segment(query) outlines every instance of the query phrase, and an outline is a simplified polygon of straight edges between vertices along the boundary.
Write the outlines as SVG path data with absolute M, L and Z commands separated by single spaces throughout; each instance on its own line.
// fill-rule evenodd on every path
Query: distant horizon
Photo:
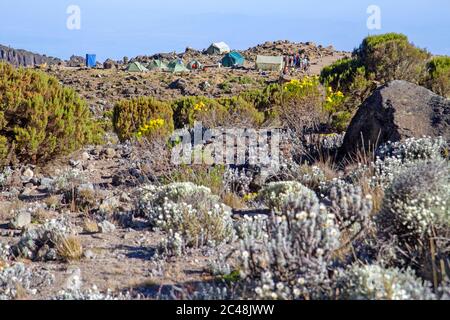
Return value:
M 258 0 L 251 0 L 241 3 L 237 0 L 229 0 L 226 5 L 206 0 L 185 1 L 175 0 L 169 3 L 138 0 L 97 0 L 57 1 L 44 0 L 37 2 L 16 0 L 13 6 L 4 2 L 0 3 L 0 44 L 66 60 L 72 55 L 83 56 L 87 53 L 97 54 L 99 62 L 109 58 L 120 60 L 125 56 L 151 55 L 163 52 L 183 52 L 187 46 L 200 50 L 207 48 L 213 42 L 226 41 L 233 49 L 244 50 L 267 41 L 288 40 L 292 42 L 312 42 L 326 46 L 332 45 L 336 50 L 352 52 L 366 35 L 394 32 L 403 33 L 416 45 L 436 55 L 450 55 L 450 3 L 445 0 L 430 0 L 425 3 L 412 4 L 405 0 L 392 2 L 387 0 L 367 1 L 351 0 L 316 2 L 308 0 Z M 368 15 L 367 10 L 370 5 L 379 6 L 381 15 L 381 30 L 370 30 L 367 26 Z M 70 16 L 66 10 L 72 5 L 80 7 L 81 29 L 71 30 L 67 28 L 67 21 Z

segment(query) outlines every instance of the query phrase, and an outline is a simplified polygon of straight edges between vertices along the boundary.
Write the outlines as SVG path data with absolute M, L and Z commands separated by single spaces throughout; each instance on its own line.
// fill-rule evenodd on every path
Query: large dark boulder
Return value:
M 340 153 L 341 157 L 354 156 L 359 150 L 372 151 L 377 146 L 389 141 L 393 142 L 403 140 L 407 138 L 428 136 L 433 137 L 441 136 L 449 142 L 450 138 L 450 100 L 440 96 L 423 87 L 404 81 L 395 80 L 377 89 L 362 105 L 353 119 L 347 131 Z

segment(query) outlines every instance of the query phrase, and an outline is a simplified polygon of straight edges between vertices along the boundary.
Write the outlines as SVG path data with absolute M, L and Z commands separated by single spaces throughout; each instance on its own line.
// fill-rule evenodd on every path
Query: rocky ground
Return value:
M 123 172 L 132 172 L 129 157 L 129 145 L 110 145 L 99 147 L 89 147 L 68 157 L 49 164 L 45 168 L 26 167 L 15 170 L 9 174 L 7 185 L 0 194 L 0 244 L 14 246 L 19 242 L 24 230 L 33 230 L 46 221 L 63 218 L 65 224 L 71 225 L 83 247 L 83 258 L 75 262 L 50 261 L 45 258 L 32 260 L 20 259 L 27 267 L 36 272 L 47 272 L 54 277 L 54 281 L 40 288 L 38 294 L 23 298 L 40 299 L 54 298 L 60 291 L 77 289 L 88 290 L 96 286 L 100 292 L 130 290 L 134 296 L 144 293 L 146 297 L 156 297 L 160 291 L 172 285 L 205 280 L 204 270 L 209 259 L 200 251 L 194 252 L 187 258 L 172 258 L 168 260 L 155 260 L 154 256 L 163 237 L 159 232 L 150 232 L 146 222 L 131 218 L 135 209 L 135 188 L 117 182 L 117 175 L 123 175 Z M 82 176 L 78 182 L 83 188 L 95 191 L 95 202 L 83 212 L 80 208 L 72 209 L 70 203 L 65 203 L 62 193 L 49 190 L 56 180 L 67 172 L 79 172 Z M 96 231 L 87 232 L 84 224 L 87 219 L 94 221 Z

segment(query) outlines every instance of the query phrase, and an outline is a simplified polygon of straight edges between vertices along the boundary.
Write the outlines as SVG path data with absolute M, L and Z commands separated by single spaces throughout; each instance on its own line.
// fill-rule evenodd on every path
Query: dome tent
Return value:
M 211 46 L 207 49 L 207 53 L 211 55 L 217 55 L 229 53 L 231 50 L 229 46 L 224 42 L 217 42 L 219 43 L 214 43 L 210 45 Z
M 127 68 L 127 71 L 130 72 L 146 72 L 150 71 L 139 62 L 135 61 L 135 62 L 130 63 Z
M 225 55 L 221 62 L 224 67 L 243 66 L 243 65 L 245 61 L 244 57 L 239 53 L 235 51 L 234 51 Z
M 180 59 L 178 59 L 171 61 L 168 65 L 168 70 L 173 73 L 180 73 L 189 72 L 191 71 L 187 68 L 186 67 Z
M 167 71 L 168 69 L 168 68 L 167 64 L 162 61 L 158 59 L 154 60 L 152 60 L 147 66 L 148 69 L 151 70 L 156 70 Z

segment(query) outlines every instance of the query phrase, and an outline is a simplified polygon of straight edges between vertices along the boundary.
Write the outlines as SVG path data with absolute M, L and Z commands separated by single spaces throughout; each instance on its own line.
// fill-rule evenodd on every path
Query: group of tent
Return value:
M 185 65 L 181 59 L 176 59 L 167 64 L 161 60 L 156 59 L 145 65 L 142 64 L 136 61 L 129 64 L 127 68 L 127 72 L 146 72 L 151 70 L 166 71 L 174 73 L 182 73 L 204 69 L 200 61 L 194 60 Z M 212 55 L 224 55 L 221 61 L 221 65 L 228 68 L 235 67 L 242 67 L 245 61 L 244 57 L 238 51 L 231 51 L 230 47 L 224 42 L 212 43 L 205 53 Z M 256 69 L 263 71 L 281 71 L 284 67 L 285 62 L 283 56 L 264 56 L 258 55 L 256 61 Z
M 164 71 L 175 73 L 182 73 L 189 72 L 195 70 L 199 70 L 203 69 L 203 65 L 198 61 L 194 60 L 185 65 L 181 59 L 174 60 L 167 64 L 159 59 L 151 61 L 149 64 L 143 64 L 137 61 L 132 62 L 128 65 L 127 70 L 129 72 L 147 72 L 151 70 Z M 236 52 L 231 52 L 226 54 L 223 58 L 221 62 L 222 66 L 227 67 L 234 67 L 243 66 L 245 59 L 240 53 Z
M 132 62 L 128 65 L 127 70 L 129 72 L 147 72 L 151 70 L 164 71 L 175 73 L 183 73 L 202 68 L 202 66 L 199 62 L 195 60 L 186 65 L 180 59 L 174 60 L 167 64 L 161 60 L 156 59 L 145 65 L 137 61 Z

